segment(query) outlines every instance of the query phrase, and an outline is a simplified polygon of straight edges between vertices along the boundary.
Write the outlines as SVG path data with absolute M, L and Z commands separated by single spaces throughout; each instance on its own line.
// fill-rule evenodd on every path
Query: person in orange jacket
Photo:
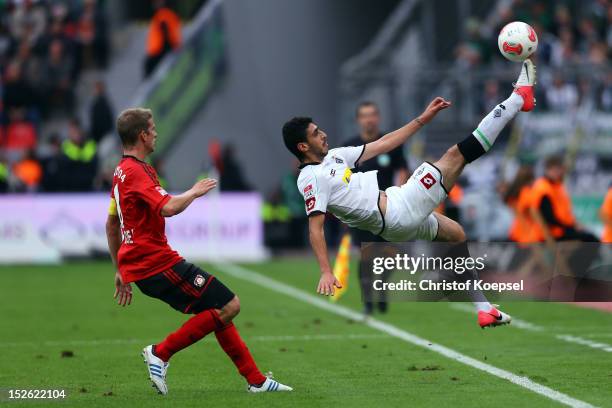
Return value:
M 43 173 L 41 165 L 35 156 L 34 151 L 30 149 L 22 160 L 14 164 L 13 169 L 13 173 L 18 181 L 19 181 L 20 187 L 27 191 L 35 191 L 41 182 Z
M 606 195 L 604 201 L 600 210 L 600 215 L 602 220 L 604 224 L 604 228 L 601 241 L 605 243 L 612 243 L 612 186 L 611 184 Z
M 179 48 L 182 42 L 181 33 L 181 22 L 179 16 L 172 10 L 166 6 L 164 0 L 156 0 L 154 3 L 155 12 L 150 23 L 147 39 L 146 57 L 144 67 L 144 74 L 146 79 L 153 71 L 166 54 Z
M 515 178 L 508 189 L 505 195 L 504 200 L 509 207 L 513 210 L 515 217 L 508 234 L 509 239 L 514 242 L 525 243 L 533 242 L 537 241 L 535 234 L 535 222 L 531 214 L 530 208 L 532 195 L 532 187 L 535 177 L 532 165 L 525 165 L 520 167 Z
M 532 190 L 531 204 L 532 214 L 536 220 L 535 237 L 538 241 L 544 241 L 548 242 L 573 240 L 585 242 L 600 242 L 593 234 L 583 229 L 577 222 L 574 215 L 570 196 L 563 183 L 566 171 L 565 165 L 562 158 L 558 156 L 551 156 L 545 162 L 545 171 L 544 176 L 535 181 Z

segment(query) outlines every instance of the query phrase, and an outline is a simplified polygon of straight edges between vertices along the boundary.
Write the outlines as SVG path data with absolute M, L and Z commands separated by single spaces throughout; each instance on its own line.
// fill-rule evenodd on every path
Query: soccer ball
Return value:
M 538 39 L 535 31 L 531 26 L 523 22 L 515 21 L 517 22 L 512 22 L 503 27 L 498 37 L 498 46 L 502 55 L 510 61 L 519 62 L 523 61 L 536 51 L 538 44 Z

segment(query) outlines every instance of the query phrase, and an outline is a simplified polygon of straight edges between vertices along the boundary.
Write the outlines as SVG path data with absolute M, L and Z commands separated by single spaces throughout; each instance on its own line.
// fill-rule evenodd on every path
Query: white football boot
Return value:
M 250 385 L 247 387 L 247 391 L 252 393 L 269 392 L 293 391 L 293 388 L 278 382 L 271 377 L 267 377 L 264 383 L 259 387 L 253 386 L 255 385 Z
M 157 389 L 158 393 L 164 395 L 168 394 L 168 388 L 166 382 L 166 373 L 169 366 L 169 363 L 162 360 L 153 354 L 153 345 L 149 345 L 143 349 L 142 354 L 144 362 L 147 366 L 149 377 L 152 383 L 152 387 Z

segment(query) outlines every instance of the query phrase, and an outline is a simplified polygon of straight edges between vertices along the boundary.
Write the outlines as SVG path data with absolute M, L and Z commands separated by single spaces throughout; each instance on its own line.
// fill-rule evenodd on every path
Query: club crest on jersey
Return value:
M 197 287 L 201 287 L 203 286 L 205 282 L 205 278 L 200 274 L 197 274 L 194 280 L 194 285 Z
M 344 183 L 349 184 L 351 177 L 353 173 L 352 172 L 348 167 L 345 171 L 342 179 Z
M 420 181 L 424 186 L 426 189 L 430 189 L 436 183 L 436 179 L 430 174 L 432 173 L 428 173 L 420 179 Z
M 156 186 L 155 189 L 161 194 L 159 195 L 165 196 L 169 194 L 160 186 Z
M 311 197 L 307 199 L 305 203 L 306 205 L 306 211 L 310 211 L 313 209 L 314 209 L 316 203 L 316 199 L 315 197 Z
M 334 156 L 335 162 L 339 164 L 342 164 L 343 162 L 344 161 L 340 158 Z

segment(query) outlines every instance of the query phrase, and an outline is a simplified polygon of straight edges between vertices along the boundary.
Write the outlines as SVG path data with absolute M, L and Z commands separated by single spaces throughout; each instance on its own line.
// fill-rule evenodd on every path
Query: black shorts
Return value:
M 194 265 L 185 261 L 181 261 L 168 270 L 135 282 L 138 287 L 145 295 L 162 300 L 173 308 L 183 313 L 191 313 L 196 314 L 208 309 L 221 309 L 234 298 L 235 294 L 216 278 Z

